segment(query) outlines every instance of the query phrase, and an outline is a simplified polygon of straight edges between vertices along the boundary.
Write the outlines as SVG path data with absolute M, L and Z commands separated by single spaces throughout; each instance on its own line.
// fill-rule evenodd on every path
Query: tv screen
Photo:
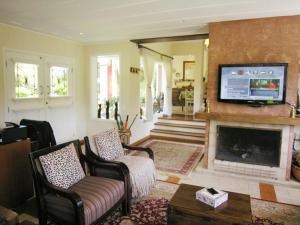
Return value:
M 271 64 L 267 64 L 227 64 L 219 65 L 219 77 L 218 100 L 222 102 L 239 103 L 263 105 L 264 104 L 285 104 L 285 90 L 287 71 L 287 63 L 275 63 Z

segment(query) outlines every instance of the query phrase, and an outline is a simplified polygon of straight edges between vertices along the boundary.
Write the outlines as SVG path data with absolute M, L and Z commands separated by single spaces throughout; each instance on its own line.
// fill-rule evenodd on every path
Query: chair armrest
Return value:
M 91 175 L 94 176 L 101 176 L 101 175 L 100 173 L 99 175 L 99 170 L 104 172 L 105 171 L 110 171 L 117 172 L 119 176 L 119 180 L 121 177 L 121 180 L 125 181 L 129 180 L 129 170 L 127 166 L 124 163 L 115 161 L 105 161 L 100 159 L 99 157 L 95 158 L 88 157 L 84 155 L 82 155 L 83 159 L 87 164 L 90 170 Z M 116 177 L 103 176 L 106 177 L 115 179 L 114 178 Z M 96 173 L 96 169 L 98 172 L 98 173 Z
M 77 224 L 84 224 L 84 214 L 83 203 L 79 195 L 76 193 L 72 191 L 65 189 L 59 187 L 52 184 L 46 180 L 43 176 L 39 174 L 38 176 L 39 182 L 47 191 L 56 195 L 60 197 L 68 199 L 72 204 L 74 208 L 76 217 L 76 221 L 80 222 Z
M 154 159 L 154 155 L 152 149 L 148 147 L 143 147 L 131 146 L 124 144 L 122 144 L 123 148 L 129 149 L 129 150 L 144 151 L 148 153 L 150 159 L 151 158 L 153 161 Z

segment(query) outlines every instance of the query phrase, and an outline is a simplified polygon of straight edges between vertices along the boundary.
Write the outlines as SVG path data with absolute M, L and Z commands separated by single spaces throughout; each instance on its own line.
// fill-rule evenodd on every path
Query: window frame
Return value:
M 107 119 L 104 117 L 98 118 L 97 113 L 94 112 L 98 112 L 98 80 L 99 72 L 98 68 L 99 58 L 117 58 L 118 60 L 118 68 L 117 81 L 118 81 L 117 85 L 118 111 L 119 115 L 121 113 L 120 108 L 121 110 L 121 94 L 120 96 L 121 90 L 121 54 L 119 53 L 113 53 L 111 54 L 97 54 L 96 56 L 92 56 L 91 59 L 91 67 L 92 75 L 93 79 L 91 79 L 92 85 L 92 93 L 96 93 L 94 97 L 92 97 L 92 101 L 96 103 L 92 105 L 91 115 L 92 113 L 92 118 L 95 118 L 99 120 L 110 121 L 108 120 L 113 121 L 112 115 L 109 116 L 111 117 Z M 105 107 L 106 106 L 102 107 L 102 112 L 105 111 Z
M 41 61 L 37 59 L 34 56 L 33 58 L 30 56 L 20 57 L 16 56 L 18 57 L 10 57 L 9 59 L 11 64 L 12 63 L 13 64 L 11 68 L 13 71 L 8 72 L 14 75 L 12 76 L 6 76 L 7 79 L 6 79 L 5 83 L 8 84 L 9 92 L 9 96 L 12 100 L 17 102 L 20 101 L 39 100 L 43 98 L 43 94 L 44 90 L 43 86 L 44 80 L 42 76 L 43 65 L 42 65 Z M 16 63 L 33 64 L 37 65 L 38 66 L 37 75 L 38 82 L 37 83 L 37 96 L 35 97 L 18 97 L 17 98 L 15 89 L 16 87 L 16 80 L 15 67 Z M 8 67 L 6 61 L 6 68 Z
M 73 66 L 71 62 L 63 62 L 47 61 L 45 71 L 46 69 L 45 75 L 46 73 L 46 86 L 45 84 L 46 90 L 46 97 L 50 99 L 67 99 L 72 97 L 73 95 Z M 69 72 L 68 73 L 68 94 L 64 96 L 52 96 L 51 93 L 51 70 L 50 72 L 51 67 L 61 67 L 68 68 Z
M 4 90 L 4 104 L 7 110 L 5 110 L 5 118 L 9 118 L 9 111 L 19 112 L 31 110 L 38 110 L 46 108 L 52 108 L 65 107 L 73 105 L 74 82 L 73 75 L 74 77 L 73 65 L 74 59 L 68 57 L 43 54 L 35 52 L 25 51 L 16 49 L 4 48 L 3 51 L 3 58 Z M 38 64 L 38 97 L 30 97 L 18 98 L 15 91 L 16 85 L 16 80 L 14 68 L 15 68 L 15 63 L 19 63 Z M 47 84 L 50 85 L 49 81 L 50 79 L 50 70 L 48 73 L 47 70 L 49 64 L 54 65 L 68 67 L 70 68 L 70 78 L 68 83 L 69 87 L 69 91 L 68 96 L 53 96 L 51 97 L 47 95 Z

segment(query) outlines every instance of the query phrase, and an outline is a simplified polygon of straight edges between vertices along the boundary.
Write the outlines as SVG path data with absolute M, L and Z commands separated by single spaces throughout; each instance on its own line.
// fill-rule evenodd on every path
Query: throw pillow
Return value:
M 39 157 L 41 164 L 48 181 L 54 185 L 66 189 L 73 185 L 85 177 L 85 174 L 81 165 L 75 148 L 73 143 L 61 149 Z
M 94 136 L 95 140 L 95 144 L 98 152 L 99 157 L 100 157 L 106 160 L 114 160 L 120 157 L 124 156 L 124 152 L 120 139 L 118 131 L 116 128 L 114 128 L 98 134 Z

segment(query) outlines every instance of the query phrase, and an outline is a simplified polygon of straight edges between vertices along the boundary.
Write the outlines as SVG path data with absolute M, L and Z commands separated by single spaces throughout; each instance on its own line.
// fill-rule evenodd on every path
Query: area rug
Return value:
M 100 225 L 113 225 L 117 224 L 124 225 L 163 225 L 167 224 L 167 207 L 169 202 L 179 185 L 161 181 L 157 181 L 156 186 L 148 196 L 138 199 L 133 199 L 130 216 L 122 216 L 120 208 L 117 210 Z M 300 225 L 300 207 L 284 204 L 271 202 L 255 199 L 251 199 L 252 216 L 253 225 Z M 26 212 L 20 216 L 20 221 L 28 220 L 37 224 L 36 213 Z
M 136 200 L 133 204 L 131 212 L 129 216 L 121 216 L 120 211 L 117 211 L 103 223 L 100 225 L 113 225 L 117 224 L 126 225 L 167 225 L 167 208 L 169 201 L 177 189 L 178 185 L 160 181 L 158 181 L 156 187 L 150 195 L 142 199 Z M 253 225 L 300 225 L 300 207 L 277 203 L 274 203 L 256 199 L 251 199 L 252 217 Z
M 167 141 L 163 140 L 148 140 L 140 146 L 146 147 L 150 147 L 154 154 L 154 161 L 156 168 L 160 175 L 170 177 L 177 178 L 182 178 L 189 175 L 197 165 L 202 156 L 204 151 L 202 145 L 184 143 Z M 139 155 L 139 152 L 136 151 L 129 154 L 135 155 Z

